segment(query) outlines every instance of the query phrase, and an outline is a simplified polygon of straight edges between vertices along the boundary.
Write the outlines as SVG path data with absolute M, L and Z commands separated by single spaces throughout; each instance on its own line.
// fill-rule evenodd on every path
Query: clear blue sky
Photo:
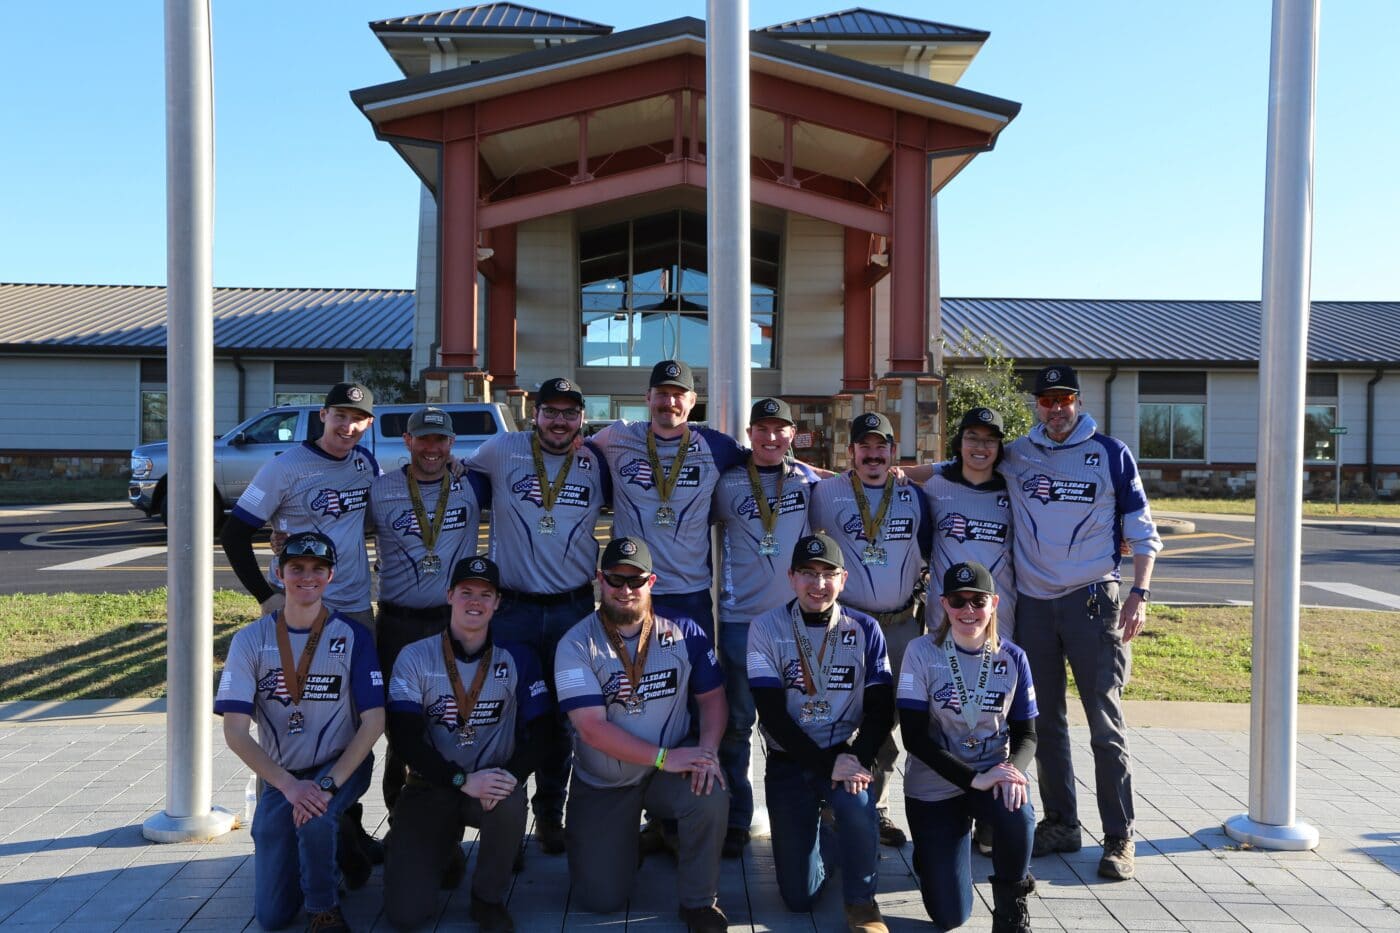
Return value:
M 867 0 L 872 8 L 988 30 L 992 35 L 961 84 L 1024 104 L 995 151 L 978 157 L 941 197 L 943 293 L 949 296 L 1259 298 L 1271 3 L 1266 0 L 1177 0 L 1169 3 L 954 0 Z M 395 79 L 400 74 L 367 27 L 369 20 L 445 8 L 387 0 L 213 0 L 217 161 L 216 285 L 406 287 L 413 285 L 418 181 L 350 103 L 348 90 Z M 0 36 L 0 282 L 165 283 L 163 25 L 160 1 L 71 0 L 61 5 L 6 4 L 7 25 Z M 1394 229 L 1400 206 L 1395 109 L 1400 90 L 1392 43 L 1400 31 L 1400 1 L 1332 0 L 1323 7 L 1318 85 L 1313 298 L 1400 300 Z M 704 2 L 643 3 L 636 0 L 548 0 L 531 5 L 629 28 L 674 15 L 705 16 Z M 750 0 L 754 27 L 844 9 L 853 0 Z

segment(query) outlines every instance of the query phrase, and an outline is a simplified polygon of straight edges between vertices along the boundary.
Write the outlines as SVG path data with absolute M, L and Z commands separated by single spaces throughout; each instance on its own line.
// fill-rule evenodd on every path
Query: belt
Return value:
M 589 583 L 569 591 L 558 593 L 533 593 L 506 589 L 502 591 L 503 595 L 527 603 L 546 606 L 562 604 L 586 597 L 591 601 L 593 597 L 593 585 Z
M 287 769 L 289 774 L 299 780 L 306 780 L 311 778 L 328 765 L 340 757 L 340 753 L 338 753 L 320 764 L 301 769 Z
M 916 598 L 912 596 L 909 600 L 901 606 L 896 608 L 883 610 L 876 610 L 868 609 L 850 604 L 842 604 L 847 607 L 871 616 L 888 615 L 892 615 L 901 613 L 907 610 L 915 604 Z

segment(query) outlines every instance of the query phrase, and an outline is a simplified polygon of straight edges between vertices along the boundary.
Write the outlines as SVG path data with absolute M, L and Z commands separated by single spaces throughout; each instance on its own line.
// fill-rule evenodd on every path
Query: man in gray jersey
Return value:
M 1008 444 L 1001 469 L 1008 481 L 1017 530 L 1014 543 L 1017 585 L 1017 640 L 1029 660 L 1040 706 L 1037 772 L 1044 816 L 1035 833 L 1034 855 L 1078 851 L 1082 845 L 1066 711 L 1066 659 L 1072 669 L 1089 727 L 1095 766 L 1097 800 L 1104 833 L 1104 848 L 1098 871 L 1105 878 L 1126 879 L 1134 874 L 1132 775 L 1121 699 L 1131 666 L 1130 642 L 1144 624 L 1153 565 L 1161 544 L 1131 451 L 1117 439 L 1098 433 L 1094 419 L 1080 411 L 1078 375 L 1070 366 L 1056 365 L 1039 371 L 1035 384 L 1037 425 L 1028 436 Z M 1134 584 L 1126 600 L 1120 600 L 1120 552 L 1126 542 L 1133 554 Z
M 556 692 L 575 732 L 575 761 L 568 803 L 568 858 L 574 898 L 589 911 L 612 912 L 623 909 L 633 885 L 638 848 L 638 823 L 642 809 L 679 821 L 678 881 L 681 918 L 692 932 L 727 930 L 727 919 L 716 905 L 720 854 L 729 804 L 717 749 L 727 720 L 722 673 L 712 645 L 692 620 L 655 615 L 649 593 L 655 580 L 649 548 L 639 538 L 614 538 L 604 552 L 598 577 L 602 595 L 600 609 L 575 625 L 559 643 L 555 667 Z M 693 698 L 699 711 L 699 745 L 686 745 L 690 724 L 687 700 Z
M 376 478 L 370 487 L 370 522 L 376 534 L 379 596 L 377 607 L 376 644 L 381 670 L 390 673 L 401 650 L 409 644 L 441 632 L 447 626 L 451 611 L 447 601 L 447 575 L 459 561 L 477 551 L 482 498 L 490 494 L 482 480 L 469 474 L 454 478 L 449 470 L 455 433 L 449 413 L 432 406 L 416 410 L 408 419 L 403 439 L 410 456 L 409 464 Z M 394 749 L 392 735 L 385 761 L 382 789 L 386 807 L 392 812 L 405 778 L 405 765 Z
M 555 651 L 561 636 L 595 608 L 593 584 L 599 549 L 593 534 L 600 512 L 612 497 L 609 473 L 590 447 L 577 444 L 585 420 L 582 388 L 566 378 L 545 379 L 535 397 L 534 431 L 496 434 L 482 445 L 467 464 L 469 477 L 489 486 L 491 511 L 491 553 L 502 570 L 502 602 L 491 626 L 499 639 L 528 645 L 543 661 L 546 682 L 552 685 Z M 565 850 L 564 808 L 572 755 L 565 717 L 556 712 L 535 777 L 536 788 L 533 800 L 536 838 L 544 852 L 557 855 Z
M 841 547 L 849 577 L 843 592 L 843 604 L 876 618 L 888 648 L 891 667 L 897 670 L 909 642 L 924 633 L 914 594 L 930 552 L 932 523 L 923 491 L 917 486 L 898 484 L 891 470 L 899 453 L 892 426 L 885 415 L 868 411 L 851 420 L 849 451 L 853 470 L 821 481 L 814 487 L 809 514 L 810 527 L 830 535 Z M 907 842 L 906 834 L 888 816 L 888 787 L 899 753 L 892 736 L 880 749 L 873 788 L 878 802 L 880 837 L 882 844 L 899 848 Z
M 719 647 L 727 675 L 725 685 L 730 719 L 720 749 L 731 797 L 729 820 L 722 856 L 738 858 L 748 841 L 754 806 L 749 772 L 752 732 L 757 716 L 745 669 L 749 624 L 753 618 L 785 602 L 789 592 L 784 574 L 793 546 L 808 530 L 807 509 L 817 476 L 808 466 L 786 460 L 797 428 L 789 405 L 780 399 L 766 397 L 753 403 L 748 431 L 752 454 L 748 463 L 727 469 L 721 476 L 713 497 L 711 519 L 722 528 L 719 613 Z

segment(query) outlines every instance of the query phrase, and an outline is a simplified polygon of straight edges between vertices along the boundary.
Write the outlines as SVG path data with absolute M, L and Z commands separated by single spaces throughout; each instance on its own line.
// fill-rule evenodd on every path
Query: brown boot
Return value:
M 848 930 L 852 933 L 888 933 L 888 929 L 876 903 L 872 901 L 864 904 L 845 904 L 845 914 Z

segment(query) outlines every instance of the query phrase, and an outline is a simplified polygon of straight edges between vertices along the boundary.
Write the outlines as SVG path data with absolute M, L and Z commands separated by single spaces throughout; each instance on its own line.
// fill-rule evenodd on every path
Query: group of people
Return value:
M 778 890 L 789 909 L 805 912 L 836 870 L 850 930 L 885 930 L 876 899 L 880 847 L 909 841 L 887 803 L 903 737 L 905 812 L 923 904 L 938 927 L 959 927 L 972 912 L 971 845 L 991 854 L 995 931 L 1029 931 L 1030 858 L 1082 847 L 1065 707 L 1067 659 L 1089 722 L 1103 838 L 1101 876 L 1133 876 L 1131 773 L 1121 701 L 1160 543 L 1131 453 L 1080 409 L 1078 377 L 1068 365 L 1041 370 L 1034 388 L 1039 423 L 1029 436 L 1005 444 L 1001 414 L 978 407 L 960 421 L 948 463 L 900 466 L 895 432 L 884 414 L 864 412 L 850 421 L 850 470 L 836 475 L 792 459 L 796 420 L 781 398 L 755 402 L 744 446 L 689 419 L 697 393 L 687 364 L 666 359 L 651 370 L 647 422 L 616 422 L 584 440 L 584 393 L 570 379 L 547 379 L 533 398 L 533 431 L 497 434 L 463 464 L 453 460 L 450 414 L 427 406 L 407 422 L 408 464 L 385 474 L 359 441 L 374 415 L 370 390 L 347 382 L 327 393 L 321 436 L 265 465 L 239 500 L 222 536 L 229 562 L 264 614 L 234 638 L 216 700 L 228 744 L 263 782 L 254 824 L 257 920 L 267 929 L 286 926 L 305 908 L 313 930 L 344 931 L 338 890 L 361 885 L 382 859 L 386 917 L 410 930 L 434 915 L 437 889 L 462 883 L 464 828 L 479 827 L 469 913 L 484 930 L 513 930 L 505 893 L 520 861 L 530 808 L 539 849 L 567 856 L 575 906 L 603 913 L 623 908 L 645 852 L 668 846 L 677 855 L 680 916 L 691 931 L 728 928 L 718 898 L 720 859 L 742 856 L 754 812 L 750 752 L 755 724 L 766 748 L 763 770 Z M 362 830 L 358 801 L 369 785 L 374 742 L 388 729 L 383 789 L 391 826 L 382 845 Z M 253 533 L 271 524 L 278 553 L 266 577 L 253 552 Z M 372 609 L 365 532 L 375 533 L 380 598 Z M 602 550 L 593 532 L 604 507 L 613 509 L 612 538 Z M 1120 554 L 1131 552 L 1135 585 L 1119 599 Z M 1034 758 L 1044 814 L 1036 826 L 1027 773 Z M 720 528 L 719 568 L 710 567 L 710 527 Z M 489 515 L 489 551 L 476 553 L 482 515 Z

